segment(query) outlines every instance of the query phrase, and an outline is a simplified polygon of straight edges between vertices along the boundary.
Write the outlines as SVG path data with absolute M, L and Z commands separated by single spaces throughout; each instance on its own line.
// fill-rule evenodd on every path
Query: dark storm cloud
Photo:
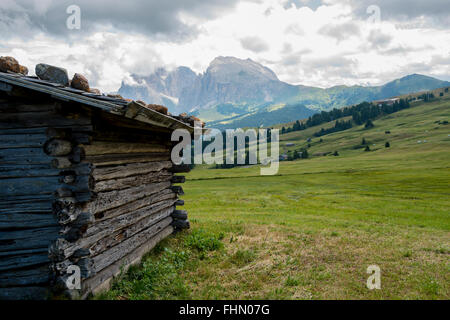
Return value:
M 117 30 L 128 32 L 136 32 L 170 41 L 185 39 L 195 35 L 197 31 L 195 27 L 188 25 L 182 21 L 179 14 L 186 13 L 201 19 L 210 19 L 222 14 L 225 10 L 232 9 L 238 0 L 155 0 L 136 0 L 132 1 L 120 0 L 22 0 L 2 0 L 0 7 L 0 35 L 4 37 L 30 35 L 36 32 L 40 31 L 54 35 L 61 36 L 84 34 L 98 29 Z M 81 10 L 81 30 L 70 30 L 66 28 L 66 21 L 69 16 L 66 12 L 67 7 L 74 4 L 79 6 Z
M 349 1 L 354 9 L 354 14 L 361 18 L 368 17 L 367 8 L 372 5 L 380 7 L 382 20 L 386 20 L 403 22 L 407 22 L 412 19 L 424 16 L 432 23 L 434 27 L 444 27 L 450 25 L 450 6 L 448 0 L 377 0 L 349 0 Z
M 245 37 L 240 40 L 241 44 L 243 48 L 251 51 L 257 53 L 263 52 L 269 50 L 269 47 L 267 43 L 262 39 L 258 37 Z

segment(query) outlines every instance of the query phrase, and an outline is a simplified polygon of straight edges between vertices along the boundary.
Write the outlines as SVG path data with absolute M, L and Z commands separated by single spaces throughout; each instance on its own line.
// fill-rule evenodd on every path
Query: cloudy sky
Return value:
M 290 83 L 326 87 L 344 84 L 380 84 L 411 73 L 420 73 L 450 81 L 450 7 L 447 0 L 206 0 L 0 0 L 0 55 L 14 56 L 33 73 L 35 64 L 42 62 L 64 67 L 72 74 L 78 72 L 85 74 L 90 80 L 92 86 L 107 92 L 117 91 L 123 79 L 127 79 L 131 73 L 148 74 L 157 67 L 187 66 L 201 74 L 216 56 L 234 56 L 240 58 L 250 58 L 267 66 L 276 72 L 280 79 Z M 66 21 L 72 17 L 66 8 L 76 4 L 81 10 L 80 29 L 69 29 Z

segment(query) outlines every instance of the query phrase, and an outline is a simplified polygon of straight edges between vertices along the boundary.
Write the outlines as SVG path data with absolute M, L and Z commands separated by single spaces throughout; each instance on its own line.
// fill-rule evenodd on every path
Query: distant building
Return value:
M 395 105 L 393 104 L 400 101 L 400 99 L 398 98 L 390 98 L 392 99 L 387 99 L 374 101 L 374 103 L 378 105 L 378 106 L 387 105 Z

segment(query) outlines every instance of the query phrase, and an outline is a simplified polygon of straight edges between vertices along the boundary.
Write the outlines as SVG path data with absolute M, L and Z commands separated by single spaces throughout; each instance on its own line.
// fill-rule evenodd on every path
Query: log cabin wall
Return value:
M 184 192 L 181 187 L 173 185 L 184 182 L 184 177 L 173 174 L 188 171 L 186 167 L 174 167 L 169 159 L 173 145 L 170 140 L 171 130 L 144 126 L 140 127 L 131 121 L 93 111 L 76 103 L 60 102 L 38 95 L 31 100 L 11 97 L 0 93 L 0 259 L 0 299 L 48 298 L 52 295 L 64 293 L 71 298 L 86 298 L 91 294 L 107 288 L 112 280 L 122 269 L 140 261 L 141 257 L 163 239 L 175 231 L 189 227 L 186 212 L 175 209 L 185 203 L 177 197 Z M 71 266 L 78 266 L 81 272 L 81 290 L 73 290 L 67 285 Z
M 69 234 L 72 221 L 66 220 L 62 213 L 54 214 L 58 204 L 67 201 L 74 203 L 88 201 L 91 196 L 88 183 L 91 167 L 82 161 L 82 153 L 78 145 L 86 141 L 88 132 L 92 130 L 91 119 L 72 113 L 71 108 L 63 109 L 62 104 L 39 94 L 27 94 L 25 99 L 10 96 L 0 92 L 0 299 L 39 299 L 48 297 L 53 279 L 52 260 L 48 252 L 50 244 L 58 238 L 65 229 Z M 69 176 L 77 177 L 72 181 L 68 181 Z M 70 171 L 65 170 L 70 167 Z

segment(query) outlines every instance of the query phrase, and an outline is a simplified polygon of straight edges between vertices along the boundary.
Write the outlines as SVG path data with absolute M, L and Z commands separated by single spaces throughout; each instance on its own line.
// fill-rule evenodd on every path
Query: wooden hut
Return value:
M 71 297 L 85 298 L 107 287 L 113 278 L 125 268 L 136 262 L 160 241 L 179 229 L 189 227 L 186 212 L 175 209 L 185 203 L 177 197 L 183 194 L 182 188 L 173 184 L 184 183 L 184 177 L 173 174 L 188 171 L 187 166 L 174 166 L 171 160 L 171 150 L 176 142 L 171 142 L 171 133 L 178 128 L 186 129 L 192 134 L 194 129 L 192 125 L 177 118 L 154 111 L 141 104 L 103 95 L 93 94 L 19 74 L 0 73 L 0 299 L 44 299 L 67 293 Z M 74 288 L 69 280 L 77 268 L 81 273 L 81 288 Z

